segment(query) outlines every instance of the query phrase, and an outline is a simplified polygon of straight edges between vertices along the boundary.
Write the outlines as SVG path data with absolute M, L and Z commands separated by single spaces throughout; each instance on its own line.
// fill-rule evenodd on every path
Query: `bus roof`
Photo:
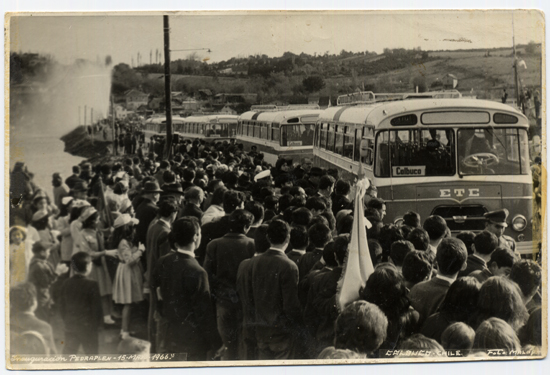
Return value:
M 519 111 L 508 105 L 492 101 L 473 99 L 456 99 L 413 99 L 402 101 L 383 102 L 360 106 L 344 106 L 327 108 L 318 118 L 322 121 L 335 121 L 348 123 L 378 125 L 383 121 L 398 115 L 402 115 L 422 111 L 434 111 L 439 112 L 447 110 L 474 111 L 497 111 L 517 116 L 527 122 L 527 118 Z
M 319 109 L 295 109 L 297 110 L 279 111 L 273 111 L 263 112 L 251 111 L 243 113 L 238 120 L 255 120 L 260 121 L 281 123 L 291 118 L 307 116 L 318 116 L 324 111 Z
M 146 123 L 165 124 L 166 122 L 166 117 L 164 116 L 160 116 L 156 117 L 152 117 L 147 120 Z M 172 123 L 183 123 L 185 119 L 181 118 L 182 117 L 173 116 L 172 119 Z

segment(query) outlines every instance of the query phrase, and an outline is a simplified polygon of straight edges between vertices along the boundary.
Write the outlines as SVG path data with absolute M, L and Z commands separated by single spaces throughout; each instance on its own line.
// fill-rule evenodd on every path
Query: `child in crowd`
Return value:
M 28 281 L 36 287 L 38 306 L 36 310 L 36 316 L 44 321 L 49 322 L 53 303 L 50 293 L 50 288 L 56 279 L 58 275 L 67 271 L 67 267 L 61 264 L 55 269 L 48 259 L 50 255 L 50 244 L 45 244 L 39 241 L 33 244 L 32 251 L 34 255 L 31 261 L 29 268 Z
M 10 259 L 9 267 L 10 277 L 10 286 L 14 286 L 18 283 L 24 282 L 27 278 L 28 269 L 32 256 L 32 244 L 27 240 L 26 229 L 20 226 L 12 226 L 9 231 L 9 235 L 10 245 L 9 249 Z
M 101 301 L 98 283 L 88 278 L 92 270 L 92 259 L 90 255 L 84 252 L 78 252 L 71 257 L 71 267 L 73 272 L 73 276 L 64 282 L 61 289 L 60 306 L 60 311 L 65 327 L 65 341 L 63 351 L 64 354 L 76 354 L 81 344 L 85 355 L 98 354 L 98 331 L 101 326 L 102 320 L 102 314 Z
M 133 303 L 137 303 L 143 301 L 143 271 L 141 265 L 140 259 L 143 254 L 145 249 L 141 243 L 139 247 L 134 246 L 134 242 L 135 226 L 139 221 L 127 214 L 122 214 L 114 221 L 113 244 L 117 244 L 118 255 L 120 262 L 117 269 L 113 287 L 113 299 L 115 303 L 123 305 L 121 338 L 125 339 L 129 338 L 129 327 L 131 315 L 131 308 Z

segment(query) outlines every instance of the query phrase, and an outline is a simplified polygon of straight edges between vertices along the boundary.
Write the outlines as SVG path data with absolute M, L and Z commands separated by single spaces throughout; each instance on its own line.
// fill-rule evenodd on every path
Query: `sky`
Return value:
M 540 12 L 532 11 L 452 11 L 392 12 L 386 11 L 370 12 L 348 11 L 303 12 L 295 11 L 249 12 L 179 13 L 170 16 L 171 50 L 211 49 L 211 53 L 201 50 L 195 51 L 200 58 L 212 62 L 226 60 L 232 57 L 265 54 L 271 57 L 280 56 L 287 51 L 298 54 L 304 52 L 310 54 L 338 53 L 342 50 L 357 52 L 366 50 L 382 53 L 384 48 L 419 48 L 426 50 L 512 47 L 512 30 L 515 30 L 516 43 L 542 42 L 544 18 Z M 101 14 L 82 16 L 41 15 L 36 13 L 31 16 L 15 16 L 10 19 L 10 43 L 13 51 L 36 52 L 53 55 L 59 62 L 70 63 L 77 57 L 92 60 L 110 55 L 115 63 L 125 62 L 137 64 L 137 53 L 141 54 L 143 63 L 150 63 L 150 52 L 154 63 L 157 49 L 163 52 L 163 23 L 162 12 L 154 15 L 132 14 Z M 172 60 L 188 56 L 192 51 L 172 51 Z

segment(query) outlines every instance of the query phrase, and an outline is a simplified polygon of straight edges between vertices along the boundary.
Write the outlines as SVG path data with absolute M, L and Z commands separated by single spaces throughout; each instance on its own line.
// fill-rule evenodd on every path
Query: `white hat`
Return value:
M 128 214 L 120 214 L 115 220 L 113 226 L 115 228 L 121 227 L 129 223 L 133 223 L 135 225 L 139 223 L 139 220 L 135 218 Z
M 82 213 L 81 212 L 80 218 L 83 222 L 97 212 L 97 211 L 94 207 L 90 206 L 86 208 L 85 208 Z
M 254 178 L 255 181 L 257 182 L 257 181 L 267 177 L 271 176 L 271 172 L 270 170 L 266 170 L 257 174 Z
M 74 198 L 70 196 L 66 196 L 62 198 L 61 203 L 64 205 L 66 205 L 70 203 Z
M 85 200 L 79 199 L 75 199 L 73 203 L 73 207 L 76 208 L 91 206 L 89 202 Z

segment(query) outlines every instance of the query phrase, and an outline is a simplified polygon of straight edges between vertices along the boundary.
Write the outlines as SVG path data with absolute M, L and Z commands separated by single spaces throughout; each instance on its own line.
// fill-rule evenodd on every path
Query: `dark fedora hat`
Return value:
M 141 192 L 143 193 L 141 194 L 157 193 L 161 193 L 164 191 L 162 190 L 161 190 L 159 185 L 157 181 L 155 180 L 153 181 L 149 181 L 145 183 L 144 187 Z
M 183 195 L 184 193 L 183 189 L 180 183 L 173 183 L 169 184 L 165 184 L 162 186 L 163 194 L 167 195 L 178 194 Z

